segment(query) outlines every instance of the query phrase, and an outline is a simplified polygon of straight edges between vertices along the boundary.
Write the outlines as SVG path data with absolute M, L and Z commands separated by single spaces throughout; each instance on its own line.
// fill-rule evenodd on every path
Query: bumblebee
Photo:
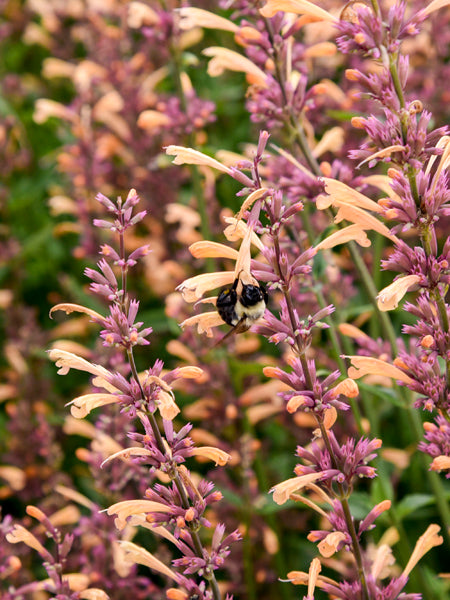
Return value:
M 234 281 L 232 287 L 223 289 L 218 296 L 216 304 L 217 311 L 224 322 L 233 327 L 218 343 L 221 343 L 234 333 L 238 334 L 246 331 L 258 320 L 263 316 L 268 299 L 268 295 L 264 287 L 260 285 L 247 284 L 241 283 L 239 275 Z M 240 282 L 242 289 L 239 294 L 237 289 Z

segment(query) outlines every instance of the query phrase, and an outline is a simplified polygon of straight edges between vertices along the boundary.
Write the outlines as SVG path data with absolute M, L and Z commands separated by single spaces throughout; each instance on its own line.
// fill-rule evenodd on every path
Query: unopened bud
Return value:
M 434 343 L 434 339 L 432 335 L 427 335 L 423 337 L 420 343 L 420 344 L 423 348 L 427 348 L 427 349 L 432 347 Z

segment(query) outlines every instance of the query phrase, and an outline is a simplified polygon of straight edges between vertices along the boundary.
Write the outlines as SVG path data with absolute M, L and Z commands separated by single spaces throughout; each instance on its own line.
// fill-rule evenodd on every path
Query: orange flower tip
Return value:
M 244 26 L 239 28 L 235 35 L 235 42 L 242 46 L 246 46 L 250 43 L 258 42 L 262 38 L 262 34 L 258 30 L 253 27 L 248 26 Z
M 336 422 L 338 415 L 337 411 L 335 407 L 329 407 L 331 408 L 325 410 L 323 423 L 326 430 L 330 430 Z
M 223 495 L 220 491 L 216 491 L 211 494 L 211 499 L 214 501 L 219 501 L 223 499 Z
M 359 32 L 355 34 L 354 39 L 357 44 L 364 44 L 365 40 L 365 36 L 363 33 Z
M 376 505 L 375 509 L 374 509 L 377 515 L 379 515 L 384 512 L 390 509 L 392 504 L 390 500 L 385 500 Z
M 26 513 L 30 516 L 36 519 L 40 522 L 47 519 L 46 515 L 38 508 L 34 506 L 30 505 L 26 507 Z
M 177 375 L 182 378 L 189 379 L 197 379 L 201 377 L 203 375 L 204 371 L 200 367 L 194 366 L 184 366 L 186 367 L 181 367 L 177 369 Z
M 294 469 L 294 473 L 299 477 L 307 473 L 304 466 L 302 465 L 297 465 Z
M 394 220 L 398 218 L 400 214 L 398 210 L 394 208 L 389 209 L 385 210 L 384 215 L 386 219 L 390 220 Z M 379 202 L 378 202 L 379 204 L 381 203 Z
M 431 400 L 427 400 L 424 405 L 424 409 L 428 411 L 428 412 L 432 412 L 434 408 L 434 402 Z
M 263 373 L 266 377 L 271 378 L 279 378 L 279 371 L 277 368 L 268 366 L 263 368 Z
M 432 462 L 430 466 L 430 470 L 437 471 L 446 470 L 450 469 L 450 458 L 449 456 L 441 455 L 442 456 L 435 457 Z
M 314 543 L 320 540 L 320 537 L 318 533 L 312 532 L 308 534 L 307 537 L 308 540 Z
M 343 395 L 349 398 L 354 398 L 358 396 L 359 392 L 358 384 L 351 378 L 347 378 L 335 386 L 333 390 L 336 398 L 339 395 Z
M 306 585 L 308 582 L 309 577 L 307 573 L 296 571 L 292 571 L 287 574 L 288 580 L 290 582 L 295 585 Z M 281 580 L 279 581 L 283 581 L 285 580 Z
M 404 362 L 404 361 L 397 357 L 393 360 L 393 364 L 397 367 L 403 369 L 408 369 L 407 365 Z
M 351 123 L 354 128 L 360 129 L 364 129 L 365 121 L 366 121 L 364 118 L 360 117 L 352 117 L 351 119 Z
M 424 422 L 423 425 L 423 427 L 426 432 L 430 432 L 435 430 L 436 428 L 436 426 L 432 423 L 428 422 Z
M 358 71 L 354 69 L 347 69 L 345 72 L 345 76 L 347 80 L 352 81 L 358 81 L 360 76 L 359 71 Z
M 78 448 L 75 452 L 75 454 L 78 459 L 83 462 L 89 462 L 91 454 L 90 453 L 86 448 Z
M 295 396 L 291 397 L 286 406 L 287 411 L 291 414 L 295 412 L 296 412 L 299 407 L 304 405 L 307 399 L 305 396 L 301 395 L 297 395 Z
M 320 554 L 326 558 L 329 558 L 335 554 L 338 550 L 341 543 L 345 540 L 346 536 L 343 532 L 332 532 L 319 542 L 318 547 Z
M 186 523 L 184 518 L 180 516 L 178 516 L 176 520 L 176 524 L 179 529 L 183 529 L 185 527 Z
M 389 178 L 399 180 L 402 178 L 402 174 L 399 170 L 392 167 L 387 170 L 387 174 Z
M 169 588 L 166 592 L 166 596 L 167 600 L 189 600 L 189 598 L 188 594 L 180 590 L 173 588 Z
M 326 84 L 322 83 L 317 83 L 319 84 L 314 85 L 311 89 L 314 95 L 322 95 L 327 93 L 329 88 L 328 87 Z
M 429 335 L 427 335 L 423 337 L 420 343 L 421 346 L 428 349 L 432 347 L 434 343 L 434 339 L 433 336 Z
M 185 511 L 185 521 L 188 522 L 192 522 L 195 518 L 195 511 L 193 507 L 191 507 Z
M 21 560 L 16 556 L 10 556 L 8 560 L 8 564 L 9 568 L 13 571 L 18 571 L 22 566 Z
M 326 177 L 331 177 L 332 173 L 332 168 L 331 164 L 327 161 L 324 161 L 320 163 L 320 170 L 323 176 Z

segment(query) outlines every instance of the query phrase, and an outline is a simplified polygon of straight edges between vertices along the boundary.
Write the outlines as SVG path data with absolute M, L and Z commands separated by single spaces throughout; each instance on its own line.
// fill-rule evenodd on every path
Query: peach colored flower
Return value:
M 268 195 L 270 189 L 262 187 L 264 188 L 259 188 L 255 190 L 244 200 L 238 213 L 236 216 L 236 221 L 241 221 L 245 211 L 248 211 L 254 203 L 255 201 Z
M 25 472 L 21 469 L 17 467 L 13 466 L 6 465 L 0 466 L 0 477 L 6 481 L 12 490 L 17 491 L 21 490 L 25 487 L 26 481 L 26 477 Z
M 378 151 L 367 157 L 367 158 L 360 162 L 357 168 L 361 167 L 364 164 L 374 159 L 379 158 L 383 158 L 392 154 L 396 152 L 400 152 L 405 151 L 405 146 L 396 144 L 398 145 L 393 145 L 382 149 Z
M 161 112 L 156 110 L 151 110 L 149 109 L 142 112 L 139 116 L 137 122 L 138 127 L 143 129 L 148 132 L 153 132 L 160 129 L 161 127 L 168 126 L 171 122 L 170 118 L 165 114 Z
M 149 552 L 143 548 L 129 541 L 120 541 L 118 542 L 125 553 L 125 560 L 130 563 L 143 565 L 164 575 L 175 581 L 179 581 L 177 574 Z
M 238 251 L 230 247 L 220 243 L 206 240 L 202 240 L 194 243 L 189 246 L 189 250 L 194 257 L 197 258 L 213 257 L 218 258 L 229 258 L 235 260 L 238 258 Z
M 409 290 L 420 282 L 421 277 L 417 275 L 405 275 L 407 276 L 400 277 L 388 286 L 379 292 L 377 296 L 377 304 L 379 309 L 384 312 L 397 308 L 399 302 L 407 292 Z
M 213 337 L 212 328 L 223 325 L 223 321 L 217 311 L 207 312 L 196 315 L 185 320 L 179 325 L 182 329 L 193 326 L 197 326 L 197 330 L 199 334 L 205 333 L 207 337 Z M 232 283 L 232 279 L 226 283 Z
M 202 447 L 196 447 L 191 449 L 190 454 L 194 456 L 202 457 L 215 462 L 216 466 L 218 465 L 223 466 L 231 459 L 231 455 L 224 451 L 215 447 L 207 446 Z
M 144 447 L 128 447 L 130 448 L 125 448 L 118 451 L 109 456 L 101 463 L 102 469 L 104 465 L 114 459 L 119 458 L 125 462 L 132 456 L 152 456 L 152 452 Z
M 341 334 L 345 335 L 354 339 L 363 338 L 370 339 L 370 336 L 357 327 L 353 325 L 347 323 L 343 323 L 338 326 L 338 328 Z
M 355 190 L 344 183 L 331 178 L 323 177 L 322 179 L 325 185 L 325 190 L 329 196 L 320 195 L 317 200 L 318 202 L 318 208 L 322 209 L 331 206 L 337 207 L 343 203 L 358 207 L 367 210 L 379 213 L 382 213 L 382 208 L 375 202 L 363 194 Z
M 450 469 L 450 457 L 448 456 L 442 455 L 434 458 L 430 466 L 430 470 L 437 471 L 446 470 Z
M 128 12 L 127 23 L 130 28 L 135 29 L 140 28 L 143 26 L 149 26 L 156 25 L 160 22 L 157 12 L 143 2 L 133 1 L 128 4 Z
M 43 60 L 41 72 L 43 76 L 48 79 L 56 77 L 61 77 L 72 78 L 76 69 L 76 65 L 67 61 L 52 57 L 49 57 Z
M 180 17 L 179 24 L 180 29 L 184 30 L 198 27 L 216 29 L 235 33 L 240 30 L 236 24 L 229 20 L 206 10 L 190 7 L 182 7 L 177 12 Z
M 329 534 L 323 539 L 319 542 L 318 547 L 320 554 L 326 558 L 329 558 L 338 551 L 339 546 L 342 541 L 346 539 L 346 535 L 342 532 L 333 532 Z
M 71 591 L 80 592 L 84 592 L 89 584 L 89 578 L 87 575 L 79 573 L 70 573 L 62 575 L 62 580 L 67 583 Z M 40 581 L 39 580 L 38 589 L 47 591 L 49 588 L 53 590 L 53 594 L 56 592 L 55 587 L 55 583 L 52 579 L 48 578 Z
M 317 158 L 328 151 L 336 153 L 340 150 L 344 142 L 344 132 L 342 128 L 337 126 L 329 129 L 325 133 L 320 140 L 313 149 L 313 155 Z M 323 44 L 328 44 L 328 42 L 325 42 L 319 46 L 323 46 Z M 334 51 L 336 49 L 333 43 Z M 317 43 L 316 47 L 320 45 Z
M 443 537 L 438 534 L 440 527 L 436 524 L 431 524 L 424 533 L 418 540 L 409 560 L 402 574 L 408 576 L 409 574 L 418 562 L 430 549 L 443 543 Z
M 48 558 L 48 552 L 38 540 L 35 536 L 22 526 L 17 524 L 16 524 L 11 531 L 6 534 L 6 538 L 9 543 L 17 543 L 22 542 L 35 550 L 42 556 L 46 559 Z
M 247 58 L 237 52 L 221 47 L 208 47 L 201 52 L 211 58 L 208 65 L 208 74 L 213 77 L 219 76 L 223 74 L 225 70 L 244 72 L 247 76 L 249 83 L 263 87 L 267 87 L 267 76 L 259 67 Z
M 163 390 L 160 390 L 156 402 L 157 406 L 162 418 L 169 421 L 173 420 L 180 411 L 179 407 L 177 406 L 173 396 L 173 393 L 169 393 Z
M 63 375 L 67 374 L 71 368 L 88 372 L 99 377 L 109 376 L 109 372 L 102 366 L 91 363 L 80 357 L 74 354 L 56 348 L 49 351 L 48 355 L 51 360 L 55 361 L 55 365 L 59 368 L 58 374 Z
M 109 600 L 110 596 L 102 590 L 97 588 L 89 588 L 79 593 L 80 600 Z
M 78 397 L 68 403 L 71 407 L 71 412 L 72 416 L 78 419 L 83 419 L 94 409 L 98 407 L 120 402 L 120 399 L 117 395 L 104 393 L 93 393 Z
M 364 230 L 358 224 L 353 224 L 337 231 L 327 237 L 314 248 L 318 251 L 319 250 L 331 249 L 337 245 L 346 243 L 352 240 L 357 242 L 361 247 L 368 247 L 372 244 Z
M 249 228 L 246 222 L 242 220 L 238 220 L 234 217 L 224 217 L 224 222 L 229 224 L 224 230 L 224 235 L 228 241 L 237 241 L 245 238 L 247 232 Z M 265 246 L 261 240 L 253 230 L 251 236 L 251 244 L 260 250 L 263 250 Z
M 280 505 L 285 503 L 289 498 L 291 494 L 322 478 L 323 474 L 321 472 L 317 473 L 311 473 L 288 479 L 274 486 L 271 490 L 273 493 L 273 498 L 276 503 Z
M 328 21 L 335 22 L 338 20 L 328 12 L 312 3 L 307 0 L 268 0 L 264 7 L 260 9 L 260 13 L 265 17 L 270 18 L 274 16 L 279 11 L 297 14 L 308 15 L 319 21 Z
M 354 380 L 350 378 L 347 378 L 337 384 L 333 389 L 333 391 L 336 395 L 336 396 L 341 394 L 349 398 L 354 398 L 358 396 L 359 390 L 358 386 Z
M 78 115 L 72 110 L 60 103 L 49 99 L 41 98 L 36 101 L 34 115 L 33 113 L 33 118 L 36 123 L 41 124 L 48 120 L 49 118 L 54 117 L 74 123 L 77 123 L 79 119 Z
M 127 518 L 133 515 L 138 515 L 153 512 L 171 513 L 171 508 L 158 502 L 142 499 L 140 500 L 128 500 L 119 502 L 112 505 L 105 511 L 109 515 L 116 515 L 115 526 L 120 530 L 124 529 L 127 522 Z
M 391 234 L 389 229 L 374 216 L 362 209 L 352 205 L 343 203 L 338 208 L 337 214 L 334 219 L 335 224 L 343 220 L 347 220 L 356 224 L 362 229 L 367 230 L 372 230 L 377 232 L 395 243 L 399 241 L 396 235 Z
M 169 145 L 166 149 L 166 155 L 175 156 L 173 163 L 177 165 L 187 164 L 207 166 L 219 170 L 232 176 L 232 170 L 213 158 L 205 154 L 193 149 L 174 145 Z
M 450 0 L 433 0 L 422 12 L 427 16 L 433 12 L 441 8 L 449 5 L 450 4 Z
M 366 375 L 380 375 L 384 377 L 389 377 L 396 380 L 402 381 L 407 384 L 412 383 L 413 380 L 400 369 L 388 362 L 375 358 L 363 356 L 347 356 L 350 360 L 352 365 L 348 370 L 349 377 L 353 379 L 358 379 Z

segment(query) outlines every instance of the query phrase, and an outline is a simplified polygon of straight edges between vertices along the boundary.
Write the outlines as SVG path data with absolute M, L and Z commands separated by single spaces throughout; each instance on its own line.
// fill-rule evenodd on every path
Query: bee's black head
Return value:
M 250 285 L 243 285 L 242 293 L 240 299 L 241 304 L 245 307 L 251 307 L 257 304 L 262 301 L 267 304 L 268 297 L 266 290 L 262 287 L 255 285 L 248 284 Z

